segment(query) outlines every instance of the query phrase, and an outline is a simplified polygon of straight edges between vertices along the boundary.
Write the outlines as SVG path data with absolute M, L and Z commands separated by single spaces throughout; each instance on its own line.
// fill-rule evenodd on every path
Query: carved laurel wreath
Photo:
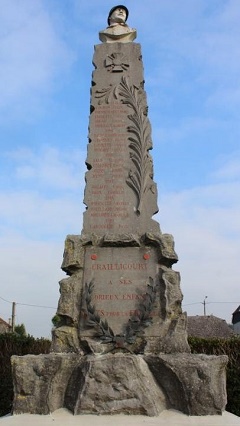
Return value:
M 125 332 L 119 335 L 115 335 L 108 323 L 106 319 L 102 320 L 99 315 L 95 306 L 92 302 L 92 295 L 94 288 L 94 283 L 93 279 L 90 283 L 85 283 L 84 295 L 85 309 L 82 310 L 86 317 L 86 325 L 95 328 L 96 332 L 96 337 L 99 337 L 102 343 L 114 343 L 118 345 L 126 343 L 130 344 L 134 343 L 138 335 L 142 333 L 144 328 L 145 328 L 152 324 L 152 319 L 151 314 L 156 298 L 156 294 L 157 286 L 153 279 L 149 276 L 149 282 L 147 285 L 147 290 L 142 301 L 136 310 L 134 315 L 130 317 L 125 327 Z
M 131 189 L 135 192 L 137 199 L 136 213 L 140 216 L 143 203 L 143 197 L 147 190 L 154 192 L 153 177 L 153 171 L 152 160 L 149 151 L 152 147 L 151 133 L 151 129 L 149 121 L 147 117 L 147 111 L 145 99 L 145 92 L 141 87 L 131 86 L 126 78 L 122 77 L 120 83 L 114 86 L 110 85 L 108 88 L 97 91 L 95 95 L 99 100 L 99 104 L 103 101 L 108 104 L 113 99 L 117 100 L 120 96 L 122 104 L 126 104 L 134 113 L 127 115 L 132 124 L 128 128 L 128 132 L 132 134 L 128 139 L 130 142 L 129 147 L 131 150 L 130 155 L 134 168 L 130 169 L 126 182 Z

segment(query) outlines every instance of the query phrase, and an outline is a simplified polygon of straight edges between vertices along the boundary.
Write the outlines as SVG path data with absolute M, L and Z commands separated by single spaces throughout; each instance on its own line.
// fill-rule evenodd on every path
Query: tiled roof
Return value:
M 187 327 L 188 335 L 193 337 L 212 338 L 230 338 L 235 334 L 228 324 L 227 324 L 225 320 L 211 315 L 209 316 L 189 316 L 188 318 Z
M 10 325 L 5 321 L 1 318 L 0 317 L 0 321 L 1 323 L 6 325 L 10 327 Z
M 232 313 L 235 314 L 240 312 L 240 304 L 237 309 Z
M 11 327 L 7 322 L 0 317 L 0 323 L 6 326 L 7 327 Z

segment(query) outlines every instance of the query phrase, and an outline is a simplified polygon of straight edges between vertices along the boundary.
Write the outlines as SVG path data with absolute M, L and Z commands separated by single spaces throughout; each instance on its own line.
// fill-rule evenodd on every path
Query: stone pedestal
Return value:
M 122 347 L 133 353 L 157 353 L 189 352 L 186 331 L 186 316 L 181 309 L 182 294 L 180 288 L 180 280 L 179 273 L 173 271 L 169 265 L 176 260 L 176 255 L 173 249 L 173 242 L 169 235 L 162 235 L 157 238 L 147 235 L 141 238 L 124 235 L 116 237 L 108 235 L 108 239 L 103 238 L 96 241 L 89 241 L 77 236 L 69 236 L 66 241 L 62 268 L 71 276 L 60 282 L 61 294 L 58 307 L 58 314 L 62 319 L 62 325 L 53 331 L 52 352 L 84 352 L 101 353 L 108 352 L 117 347 Z
M 57 313 L 60 319 L 59 326 L 53 330 L 52 354 L 42 356 L 12 357 L 15 390 L 14 413 L 35 413 L 46 414 L 64 406 L 76 414 L 92 413 L 101 414 L 125 413 L 155 416 L 167 408 L 173 408 L 190 415 L 220 414 L 226 405 L 225 376 L 226 357 L 213 357 L 191 355 L 187 340 L 186 327 L 186 315 L 181 309 L 182 298 L 179 273 L 171 268 L 179 260 L 174 250 L 173 236 L 162 234 L 158 223 L 151 218 L 157 211 L 157 189 L 153 179 L 153 168 L 152 159 L 149 152 L 152 148 L 151 133 L 144 83 L 140 44 L 118 42 L 96 46 L 93 61 L 95 68 L 92 81 L 86 184 L 84 200 L 86 207 L 81 235 L 69 235 L 66 240 L 62 268 L 69 276 L 60 282 L 60 296 Z
M 163 410 L 171 408 L 181 411 L 189 415 L 195 415 L 220 414 L 226 405 L 225 378 L 224 370 L 227 362 L 227 356 L 213 356 L 184 354 L 149 356 L 134 355 L 124 352 L 115 352 L 117 353 L 96 356 L 71 354 L 29 355 L 22 357 L 12 356 L 12 362 L 15 392 L 14 405 L 14 414 L 28 413 L 37 414 L 48 414 L 62 407 L 66 407 L 74 414 L 129 414 L 155 416 L 159 415 Z

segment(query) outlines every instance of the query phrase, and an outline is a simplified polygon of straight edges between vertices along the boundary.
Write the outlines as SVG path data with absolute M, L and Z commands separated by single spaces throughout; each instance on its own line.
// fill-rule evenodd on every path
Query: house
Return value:
M 233 312 L 232 317 L 232 319 L 233 329 L 236 334 L 240 334 L 240 304 L 237 309 Z
M 187 329 L 188 335 L 192 337 L 207 338 L 225 338 L 223 339 L 234 337 L 235 333 L 232 329 L 226 322 L 225 320 L 211 315 L 209 316 L 189 316 L 187 323 Z
M 0 319 L 0 334 L 5 334 L 3 333 L 11 332 L 11 325 L 9 324 L 1 318 Z

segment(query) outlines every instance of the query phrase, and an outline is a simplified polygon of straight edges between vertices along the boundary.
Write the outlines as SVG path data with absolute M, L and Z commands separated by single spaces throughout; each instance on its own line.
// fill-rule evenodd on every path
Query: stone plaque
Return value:
M 88 196 L 87 200 L 88 208 L 88 225 L 91 232 L 100 233 L 112 232 L 115 230 L 120 233 L 127 229 L 131 229 L 131 222 L 134 216 L 134 206 L 129 187 L 125 184 L 128 174 L 128 169 L 126 166 L 129 162 L 128 136 L 126 132 L 127 122 L 127 107 L 118 102 L 113 102 L 109 104 L 98 105 L 91 117 L 92 141 L 89 147 L 88 161 L 90 162 L 92 167 L 91 172 L 88 172 Z
M 156 298 L 158 284 L 157 279 L 158 270 L 157 255 L 154 248 L 148 247 L 139 248 L 137 247 L 87 247 L 85 257 L 85 268 L 84 275 L 85 291 L 83 299 L 83 317 L 85 317 L 85 325 L 84 330 L 81 335 L 89 336 L 96 335 L 96 331 L 100 335 L 102 331 L 100 322 L 107 324 L 112 331 L 114 336 L 126 333 L 126 328 L 131 322 L 135 322 L 136 332 L 138 324 L 140 327 L 149 326 L 153 317 L 160 317 L 157 308 L 157 296 Z M 106 327 L 106 340 L 109 334 Z

